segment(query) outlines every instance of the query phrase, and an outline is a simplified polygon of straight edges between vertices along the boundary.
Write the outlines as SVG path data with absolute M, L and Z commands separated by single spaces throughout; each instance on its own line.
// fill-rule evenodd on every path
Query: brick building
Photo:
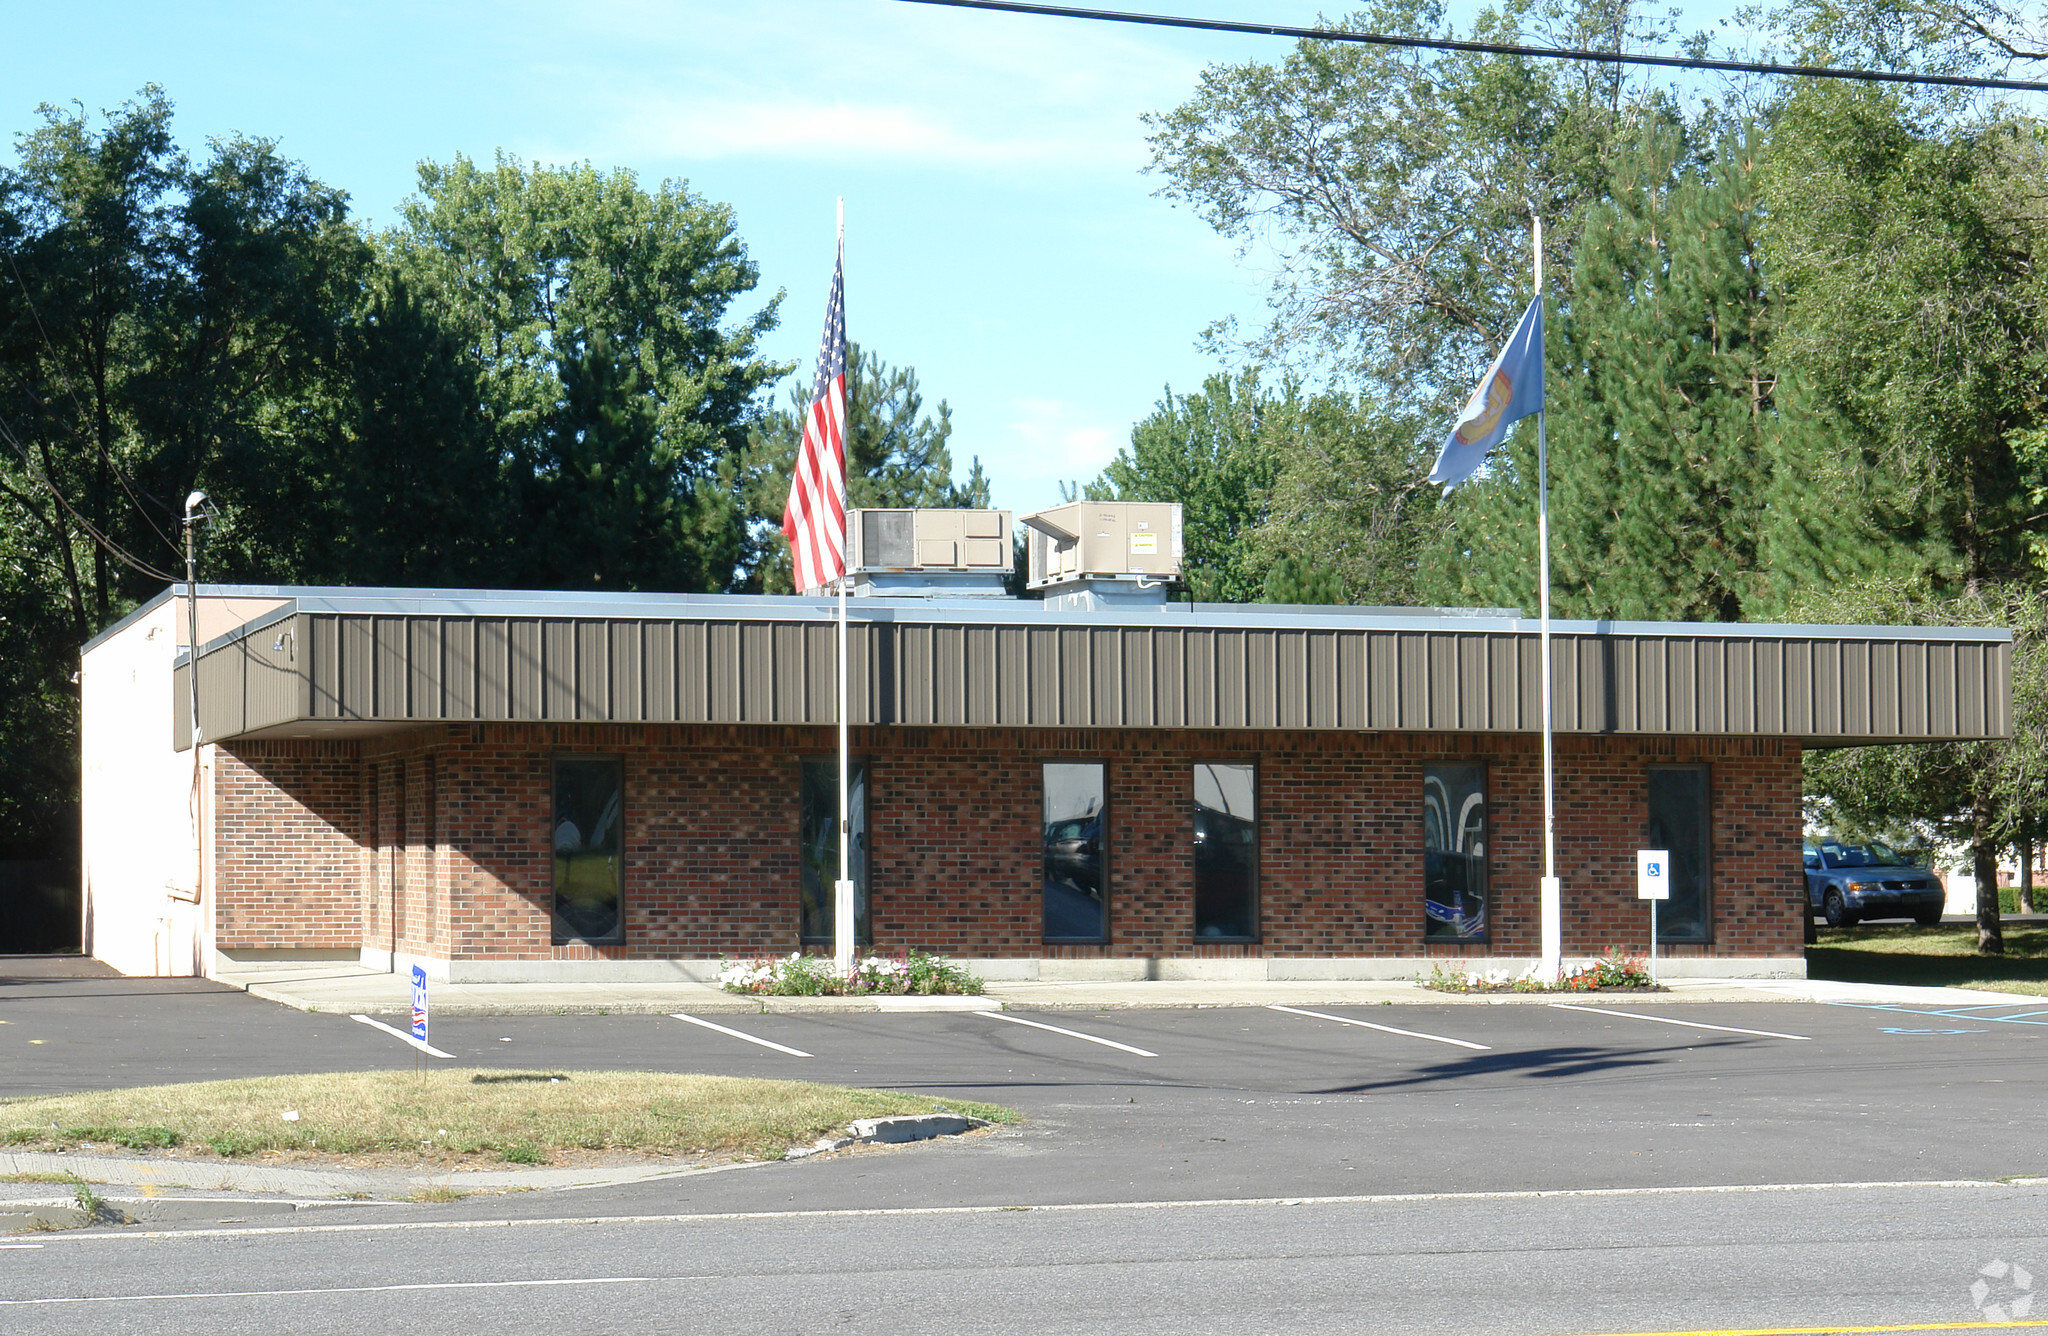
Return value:
M 343 957 L 465 980 L 703 977 L 724 958 L 829 946 L 836 807 L 833 605 L 802 598 L 201 587 L 197 757 L 190 743 L 184 597 L 175 586 L 86 647 L 83 668 L 86 949 L 129 973 L 211 973 L 221 956 Z M 1536 623 L 1446 611 L 1168 604 L 1089 610 L 1015 599 L 855 598 L 851 636 L 854 863 L 861 937 L 879 951 L 942 950 L 995 977 L 1408 977 L 1437 957 L 1518 967 L 1537 956 L 1543 807 Z M 1673 975 L 1802 974 L 1800 758 L 1804 747 L 2010 734 L 2010 635 L 1990 629 L 1554 623 L 1558 855 L 1567 957 L 1648 947 L 1649 916 L 1634 894 L 1634 850 L 1670 848 L 1677 877 L 1658 947 Z

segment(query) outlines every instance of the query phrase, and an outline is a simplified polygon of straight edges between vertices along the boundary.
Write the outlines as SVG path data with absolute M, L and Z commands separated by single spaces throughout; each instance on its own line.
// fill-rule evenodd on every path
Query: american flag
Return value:
M 842 252 L 834 271 L 812 399 L 805 416 L 801 443 L 782 525 L 792 553 L 794 585 L 800 593 L 822 590 L 845 573 L 846 450 L 845 431 L 845 332 Z

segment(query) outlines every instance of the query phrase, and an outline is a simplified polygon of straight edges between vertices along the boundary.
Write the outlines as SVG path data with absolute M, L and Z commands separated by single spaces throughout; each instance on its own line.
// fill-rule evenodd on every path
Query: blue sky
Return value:
M 647 182 L 683 177 L 701 195 L 731 204 L 768 293 L 788 292 L 769 353 L 809 378 L 831 265 L 834 196 L 847 197 L 849 334 L 893 362 L 915 366 L 929 401 L 951 402 L 956 462 L 980 455 L 1000 504 L 1022 511 L 1056 503 L 1059 480 L 1092 478 L 1169 385 L 1189 390 L 1218 367 L 1195 348 L 1198 331 L 1220 317 L 1262 323 L 1266 274 L 1186 211 L 1153 196 L 1140 116 L 1184 101 L 1205 63 L 1283 56 L 1284 41 L 948 10 L 887 0 L 665 0 L 299 5 L 76 1 L 15 13 L 0 99 L 10 134 L 27 128 L 43 100 L 110 108 L 153 80 L 177 103 L 180 140 L 197 151 L 208 137 L 237 131 L 273 137 L 317 177 L 349 191 L 359 218 L 384 226 L 413 187 L 415 163 L 462 153 L 487 161 L 501 148 L 528 160 L 631 167 Z M 1307 25 L 1318 9 L 1296 0 L 1177 0 L 1171 11 Z

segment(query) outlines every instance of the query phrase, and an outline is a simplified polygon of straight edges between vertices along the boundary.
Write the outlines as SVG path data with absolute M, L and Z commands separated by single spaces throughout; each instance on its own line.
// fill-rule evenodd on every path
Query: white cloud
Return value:
M 1091 481 L 1107 466 L 1129 435 L 1129 423 L 1109 424 L 1100 413 L 1067 401 L 1020 397 L 1010 402 L 1008 419 L 1002 423 L 996 447 L 982 455 L 1000 503 L 1026 511 L 1058 503 L 1058 483 Z

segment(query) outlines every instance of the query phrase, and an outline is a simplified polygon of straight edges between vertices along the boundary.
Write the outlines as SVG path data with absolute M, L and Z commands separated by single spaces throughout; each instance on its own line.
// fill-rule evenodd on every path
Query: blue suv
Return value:
M 1946 902 L 1945 890 L 1934 873 L 1881 843 L 1845 844 L 1832 840 L 1805 843 L 1803 860 L 1809 911 L 1821 913 L 1831 928 L 1847 927 L 1868 919 L 1910 917 L 1923 927 L 1939 924 Z

